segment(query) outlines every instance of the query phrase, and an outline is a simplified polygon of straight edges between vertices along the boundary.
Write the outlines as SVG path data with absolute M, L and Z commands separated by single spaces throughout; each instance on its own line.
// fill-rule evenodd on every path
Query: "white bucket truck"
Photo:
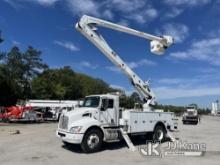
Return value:
M 82 107 L 77 108 L 73 111 L 68 112 L 62 115 L 60 119 L 57 131 L 57 136 L 61 138 L 66 145 L 71 144 L 80 144 L 83 151 L 87 153 L 97 151 L 100 149 L 103 142 L 113 142 L 118 141 L 124 138 L 132 150 L 134 149 L 131 142 L 128 137 L 127 134 L 143 135 L 147 133 L 153 133 L 153 138 L 158 141 L 162 141 L 166 138 L 168 131 L 177 129 L 177 125 L 176 121 L 172 112 L 158 112 L 148 111 L 126 110 L 122 111 L 119 107 L 119 96 L 111 94 L 104 95 L 94 95 L 86 97 L 82 106 Z
M 118 141 L 123 138 L 124 138 L 130 149 L 135 151 L 135 148 L 129 138 L 128 134 L 142 135 L 151 132 L 153 133 L 154 140 L 162 141 L 167 136 L 171 137 L 168 131 L 177 129 L 177 124 L 173 113 L 169 112 L 157 112 L 152 109 L 152 107 L 155 103 L 155 94 L 150 90 L 148 81 L 143 81 L 110 47 L 98 31 L 97 26 L 108 28 L 140 37 L 151 41 L 150 44 L 151 52 L 158 55 L 162 55 L 164 53 L 165 49 L 172 45 L 174 41 L 171 36 L 165 36 L 159 37 L 116 24 L 92 17 L 84 15 L 76 25 L 76 29 L 81 33 L 99 49 L 107 58 L 127 75 L 132 84 L 139 94 L 143 102 L 142 111 L 133 109 L 134 110 L 120 110 L 119 105 L 119 96 L 111 94 L 101 95 L 94 95 L 86 97 L 82 107 L 77 108 L 73 111 L 63 114 L 60 118 L 59 125 L 56 133 L 58 137 L 60 137 L 65 144 L 80 144 L 83 151 L 86 152 L 93 152 L 99 150 L 103 142 L 111 142 Z

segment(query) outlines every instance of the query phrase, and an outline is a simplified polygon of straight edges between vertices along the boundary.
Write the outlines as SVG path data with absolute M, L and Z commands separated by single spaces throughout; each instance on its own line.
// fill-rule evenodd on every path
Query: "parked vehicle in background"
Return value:
M 35 111 L 43 113 L 43 116 L 44 120 L 52 120 L 56 121 L 59 120 L 60 115 L 65 112 L 73 110 L 80 105 L 80 101 L 76 100 L 29 100 L 26 102 L 26 106 L 31 106 Z
M 82 101 L 68 100 L 30 100 L 23 103 L 22 104 L 24 105 L 19 105 L 7 107 L 0 107 L 0 120 L 3 121 L 17 122 L 22 121 L 43 121 L 47 120 L 52 121 L 58 121 L 61 114 L 75 109 L 75 108 L 79 106 Z
M 33 110 L 34 109 L 30 106 L 11 106 L 9 107 L 3 107 L 1 108 L 0 119 L 4 121 L 8 121 L 12 122 L 19 121 L 37 121 L 42 120 L 42 115 L 39 113 Z
M 197 110 L 196 106 L 188 106 L 187 108 L 186 106 L 186 111 L 184 112 L 182 120 L 183 124 L 188 124 L 186 123 L 193 124 L 198 124 L 198 123 L 200 119 L 198 114 L 198 110 Z

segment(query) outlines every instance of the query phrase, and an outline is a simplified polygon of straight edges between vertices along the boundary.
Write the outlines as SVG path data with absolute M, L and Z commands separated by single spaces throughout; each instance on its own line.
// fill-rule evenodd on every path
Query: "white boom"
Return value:
M 134 86 L 143 100 L 145 104 L 144 103 L 144 107 L 149 107 L 149 105 L 154 104 L 155 99 L 155 95 L 149 88 L 149 82 L 144 81 L 135 73 L 132 70 L 110 47 L 104 39 L 100 33 L 99 35 L 98 31 L 97 26 L 100 26 L 114 30 L 126 33 L 140 37 L 151 41 L 150 45 L 151 47 L 151 52 L 158 55 L 162 55 L 164 53 L 165 49 L 172 45 L 174 43 L 174 39 L 170 36 L 165 36 L 159 37 L 146 33 L 139 31 L 123 26 L 106 21 L 89 16 L 85 15 L 84 15 L 76 25 L 76 29 L 80 32 L 89 40 L 110 60 L 126 74 L 130 80 L 132 85 Z

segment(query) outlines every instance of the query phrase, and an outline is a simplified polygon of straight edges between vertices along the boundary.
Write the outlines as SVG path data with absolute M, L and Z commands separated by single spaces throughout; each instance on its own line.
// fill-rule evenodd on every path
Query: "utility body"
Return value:
M 162 55 L 164 53 L 165 49 L 172 45 L 174 41 L 171 36 L 166 36 L 158 37 L 123 26 L 89 16 L 84 15 L 76 25 L 76 29 L 82 34 L 98 48 L 114 65 L 123 71 L 139 94 L 143 103 L 142 109 L 122 110 L 119 106 L 119 96 L 113 94 L 97 95 L 87 96 L 84 101 L 82 107 L 77 108 L 73 111 L 63 114 L 60 118 L 59 125 L 56 134 L 66 145 L 73 144 L 80 144 L 84 152 L 93 152 L 99 150 L 103 142 L 113 142 L 121 140 L 123 138 L 131 150 L 136 150 L 128 135 L 144 135 L 148 133 L 153 133 L 154 140 L 163 141 L 168 136 L 172 138 L 169 131 L 177 129 L 177 123 L 173 113 L 169 112 L 159 112 L 153 111 L 152 107 L 155 103 L 155 94 L 150 89 L 148 81 L 144 81 L 119 57 L 115 51 L 113 51 L 98 31 L 98 26 L 122 32 L 149 40 L 150 40 L 150 46 L 151 52 L 158 55 Z

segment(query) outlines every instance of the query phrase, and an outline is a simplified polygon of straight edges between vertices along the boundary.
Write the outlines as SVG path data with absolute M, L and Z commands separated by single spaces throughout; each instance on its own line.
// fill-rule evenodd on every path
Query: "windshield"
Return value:
M 95 97 L 86 97 L 84 100 L 82 107 L 98 107 L 99 106 L 100 98 L 101 97 L 96 96 L 98 97 L 93 96 Z

